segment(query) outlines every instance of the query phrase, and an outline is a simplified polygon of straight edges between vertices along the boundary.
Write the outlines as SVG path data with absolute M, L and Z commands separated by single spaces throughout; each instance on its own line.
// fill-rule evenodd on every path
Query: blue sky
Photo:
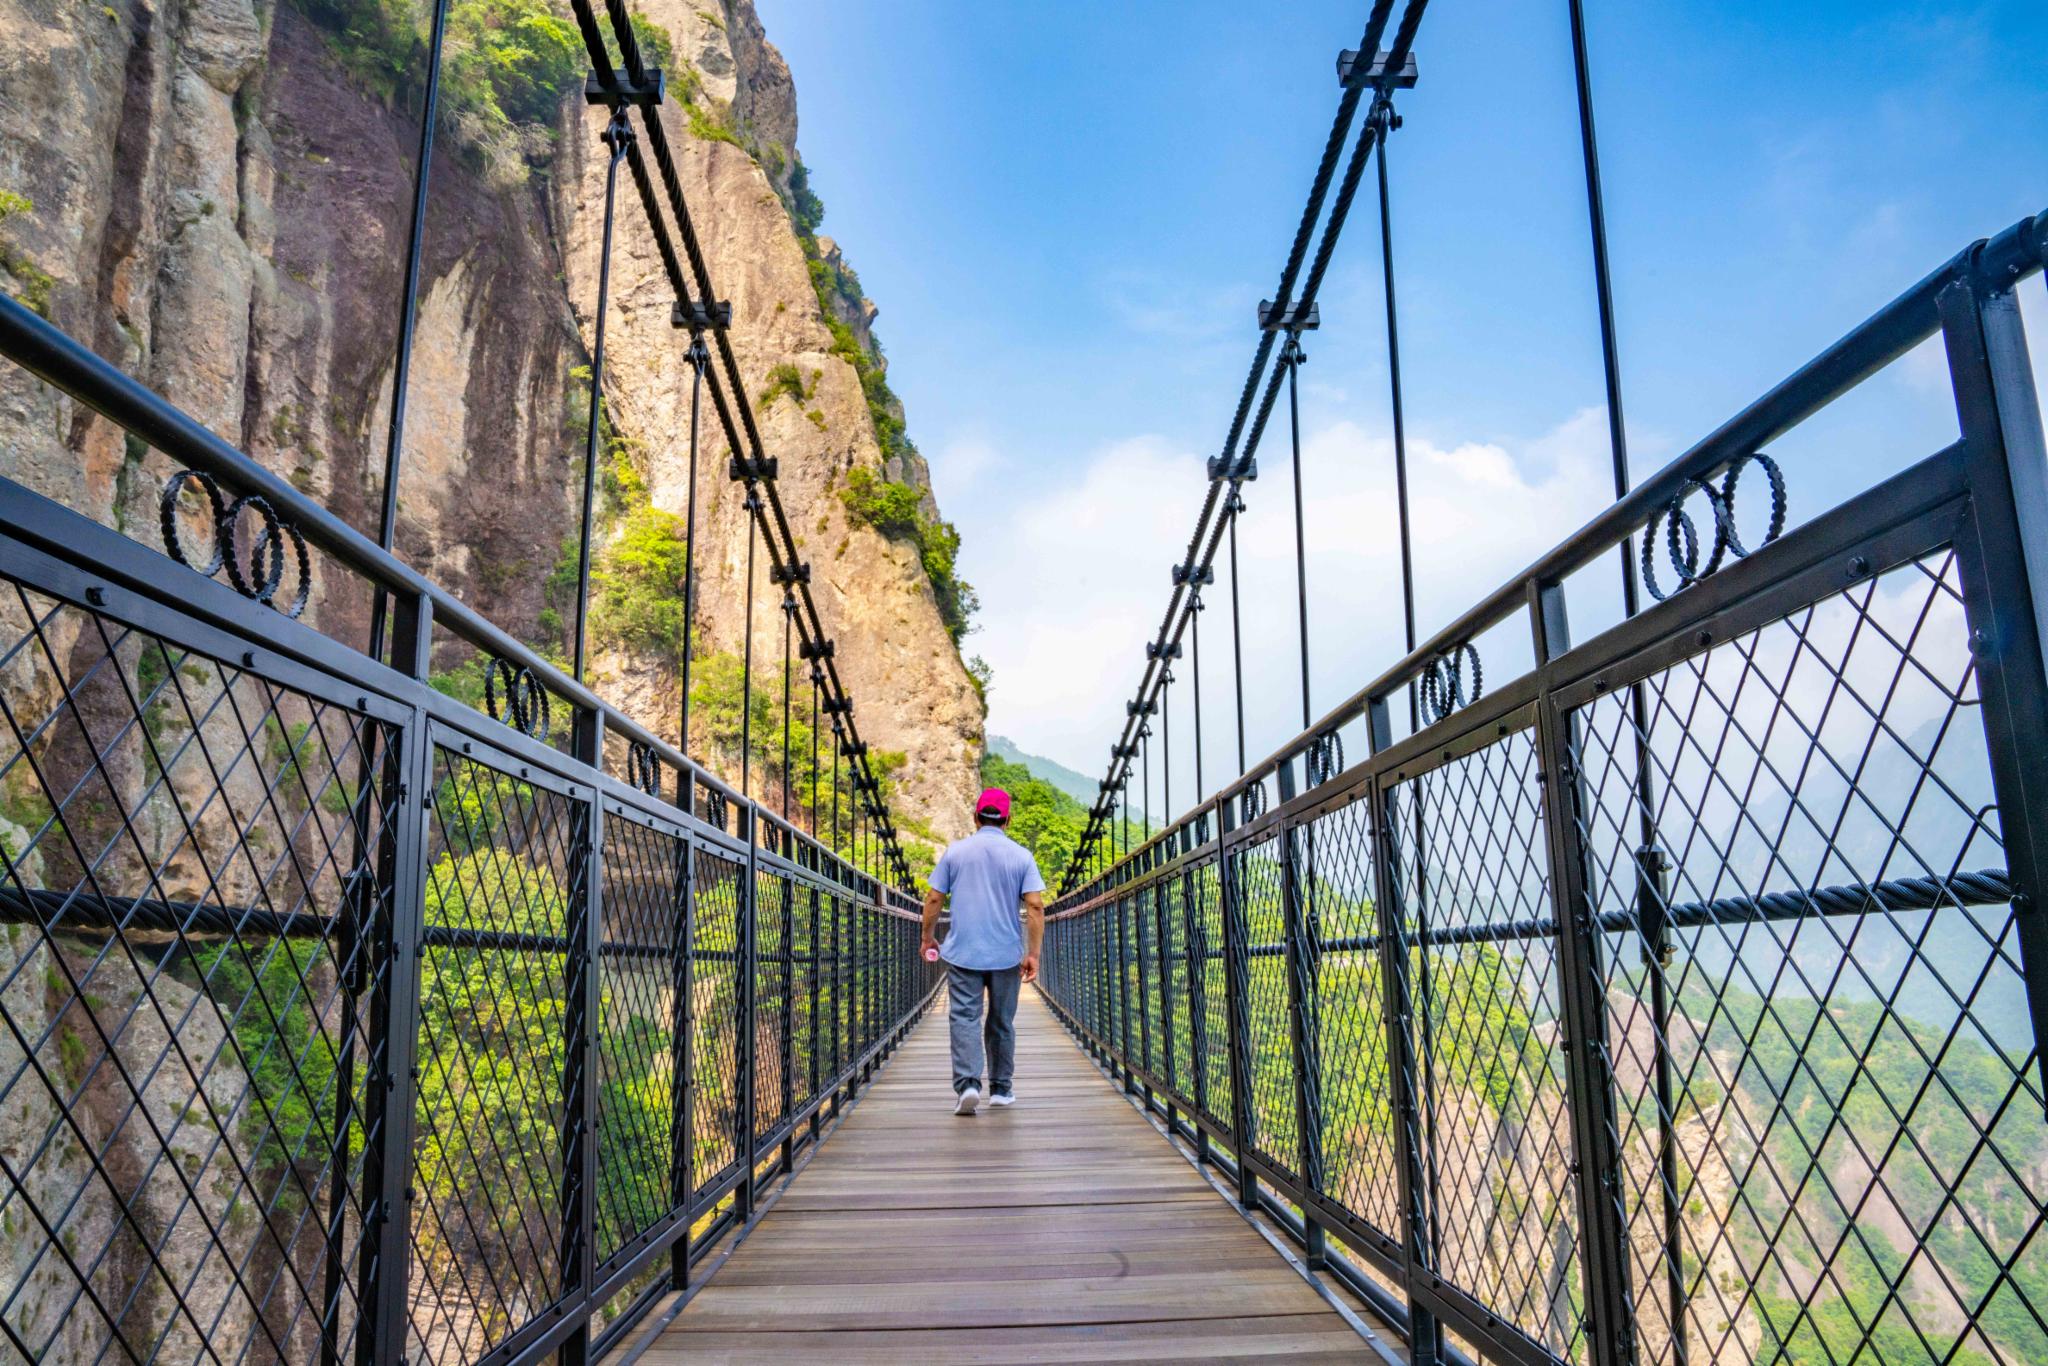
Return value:
M 802 149 L 836 237 L 882 311 L 876 328 L 985 609 L 967 648 L 995 665 L 990 729 L 1089 773 L 1102 768 L 1202 494 L 1202 458 L 1217 449 L 1251 355 L 1255 301 L 1271 291 L 1335 103 L 1334 53 L 1358 40 L 1363 4 L 1046 4 L 757 0 L 798 84 Z M 1656 468 L 1972 239 L 2048 205 L 2048 9 L 2036 3 L 1695 6 L 1588 0 L 1631 446 L 1638 474 Z M 1565 4 L 1437 0 L 1416 44 L 1421 76 L 1390 148 L 1424 633 L 1593 514 L 1606 498 L 1604 417 Z M 1367 185 L 1334 264 L 1302 381 L 1316 706 L 1332 704 L 1400 655 L 1387 456 L 1385 355 L 1375 204 Z M 1783 443 L 1796 520 L 1946 441 L 1954 426 L 1938 356 L 1918 352 Z M 1273 427 L 1246 522 L 1248 598 L 1293 606 L 1283 424 Z M 1248 625 L 1254 758 L 1299 725 L 1292 611 L 1263 610 Z M 2038 281 L 2027 292 L 2039 369 L 2048 331 Z

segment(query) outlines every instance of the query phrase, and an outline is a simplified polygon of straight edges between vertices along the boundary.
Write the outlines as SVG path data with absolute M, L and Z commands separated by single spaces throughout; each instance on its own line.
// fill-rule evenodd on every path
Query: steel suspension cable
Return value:
M 391 416 L 386 441 L 386 454 L 378 524 L 378 548 L 388 551 L 393 549 L 398 509 L 398 478 L 402 459 L 410 383 L 410 369 L 417 328 L 419 284 L 424 256 L 424 238 L 447 23 L 451 0 L 435 0 L 430 25 L 421 129 L 417 152 L 411 222 L 393 376 Z M 368 655 L 383 661 L 390 598 L 381 583 L 373 592 Z
M 697 538 L 700 414 L 706 354 L 700 329 L 693 329 L 692 340 L 685 357 L 692 371 L 686 504 L 683 607 L 684 635 L 681 669 L 681 710 L 678 748 L 688 753 L 696 606 L 696 576 L 694 565 Z
M 792 662 L 791 641 L 796 604 L 793 596 L 786 591 L 783 602 L 784 626 L 784 654 L 782 668 L 782 734 L 780 779 L 782 816 L 785 824 L 790 821 L 791 770 L 790 766 Z
M 1387 134 L 1400 124 L 1384 94 L 1376 103 L 1371 116 L 1381 122 L 1381 148 L 1377 166 L 1385 312 L 1388 343 L 1391 421 L 1395 460 L 1397 528 L 1399 547 L 1405 653 L 1413 653 L 1417 640 L 1411 522 L 1395 272 L 1391 224 L 1389 169 L 1386 156 Z M 1420 727 L 1418 688 L 1412 680 L 1408 686 L 1410 733 Z
M 661 212 L 661 200 L 637 143 L 629 147 L 627 161 L 677 302 L 676 317 L 711 327 L 725 383 L 714 375 L 710 386 L 713 408 L 737 461 L 740 451 L 751 452 L 737 476 L 765 497 L 753 510 L 774 570 L 801 564 L 797 542 L 779 498 L 772 462 L 764 457 L 759 430 L 741 384 L 737 361 L 728 335 L 729 307 L 716 304 L 704 251 L 688 211 L 674 157 L 658 114 L 642 107 L 642 134 L 653 159 L 688 262 L 687 278 Z M 569 0 L 599 85 L 613 91 L 620 86 L 590 0 Z M 605 0 L 605 8 L 624 68 L 635 86 L 643 90 L 650 84 L 625 0 Z M 873 778 L 852 717 L 849 695 L 828 651 L 821 658 L 826 690 L 847 706 L 836 708 L 854 745 L 852 756 L 864 777 Z M 806 644 L 827 642 L 821 618 L 806 579 L 798 579 L 797 592 L 804 609 L 796 625 Z M 885 812 L 881 814 L 881 834 L 899 879 L 907 879 L 907 866 Z M 733 402 L 728 404 L 725 388 L 730 386 Z
M 1349 132 L 1364 83 L 1347 84 L 1314 184 L 1272 307 L 1278 313 L 1306 313 L 1321 283 L 1378 134 L 1369 125 L 1360 133 L 1329 213 L 1316 255 L 1305 276 L 1300 275 L 1307 248 Z M 1191 570 L 1209 566 L 1232 516 L 1216 514 L 1226 492 L 1234 494 L 1252 474 L 1251 461 L 1278 396 L 1281 366 L 1266 374 L 1276 335 L 1270 330 L 1262 335 L 1221 456 L 1211 463 L 1211 481 L 1189 543 L 1187 565 Z M 1410 0 L 1382 69 L 1393 73 L 1406 65 L 1427 1 Z M 1177 639 L 1188 618 L 1182 589 L 1175 587 L 1157 639 L 1162 647 Z M 1370 61 L 1393 8 L 1390 1 L 1375 4 L 1359 54 Z M 1099 801 L 1084 832 L 1083 850 L 1101 835 L 1109 808 Z M 1134 732 L 1127 722 L 1111 766 L 1110 777 L 1129 764 L 1125 748 Z M 1157 690 L 1159 672 L 1148 664 L 1137 697 L 1141 704 Z M 1068 891 L 1078 882 L 1082 853 L 1078 848 L 1061 888 Z M 1256 396 L 1259 407 L 1248 431 L 1245 424 Z M 1260 396 L 1260 378 L 1267 380 Z M 1298 277 L 1303 288 L 1293 290 Z
M 1203 769 L 1202 686 L 1201 685 L 1199 620 L 1205 606 L 1198 587 L 1192 596 L 1190 621 L 1194 740 L 1194 774 L 1196 798 L 1199 803 L 1206 793 Z
M 753 661 L 755 582 L 755 525 L 750 515 L 748 525 L 748 542 L 745 586 L 745 619 L 741 700 L 741 797 L 746 800 L 750 795 L 750 780 L 752 699 L 751 684 Z M 757 511 L 757 496 L 749 488 L 744 505 L 749 515 Z
M 1304 502 L 1298 402 L 1298 368 L 1305 358 L 1296 335 L 1290 334 L 1282 353 L 1282 363 L 1287 379 L 1292 457 L 1293 500 L 1301 678 L 1302 725 L 1306 729 L 1312 722 L 1305 545 Z
M 578 589 L 575 609 L 572 676 L 579 685 L 585 680 L 587 657 L 587 618 L 594 518 L 595 481 L 601 431 L 605 419 L 603 392 L 606 332 L 615 223 L 616 195 L 619 165 L 636 137 L 623 106 L 616 108 L 601 138 L 609 151 L 604 203 L 597 303 L 595 313 L 582 497 L 578 566 Z

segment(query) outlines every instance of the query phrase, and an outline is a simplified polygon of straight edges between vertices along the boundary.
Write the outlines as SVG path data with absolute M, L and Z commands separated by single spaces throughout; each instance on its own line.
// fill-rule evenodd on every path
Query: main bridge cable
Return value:
M 1242 463 L 1233 460 L 1274 346 L 1274 333 L 1262 332 L 1249 373 L 1241 391 L 1220 458 L 1211 462 L 1211 479 L 1186 553 L 1189 562 L 1199 558 L 1204 533 L 1221 502 L 1225 507 L 1224 521 L 1234 500 L 1221 497 L 1226 485 L 1233 496 L 1251 471 L 1249 456 Z M 1284 309 L 1297 279 L 1362 94 L 1360 87 L 1345 86 L 1276 291 L 1276 302 Z M 1359 51 L 1373 53 L 1391 15 L 1393 0 L 1375 0 Z M 1070 889 L 1080 863 L 1098 831 L 1106 812 L 1100 799 L 1063 882 L 1062 891 Z M 1181 603 L 1178 587 L 1170 600 L 1160 634 L 1163 641 Z M 1111 765 L 1110 778 L 1129 777 L 1128 755 Z M 1118 745 L 1119 752 L 1131 742 L 1128 726 Z M 1215 552 L 1213 535 L 1203 564 Z M 1149 690 L 1149 669 L 1139 695 Z M 1233 469 L 1243 472 L 1232 478 Z
M 641 106 L 641 135 L 651 152 L 688 261 L 687 276 L 672 239 L 638 139 L 628 147 L 627 162 L 677 301 L 677 318 L 706 318 L 725 379 L 706 366 L 713 408 L 732 452 L 750 452 L 741 474 L 750 489 L 760 487 L 762 505 L 750 511 L 762 533 L 774 573 L 801 564 L 793 531 L 778 495 L 773 464 L 767 460 L 728 335 L 730 311 L 716 307 L 706 258 L 688 211 L 675 161 L 658 114 Z M 843 725 L 859 780 L 854 784 L 872 814 L 897 880 L 907 886 L 911 875 L 853 718 L 851 700 L 831 654 L 821 647 L 830 642 L 805 575 L 795 586 L 803 609 L 795 625 L 805 647 L 818 646 L 828 694 L 845 706 L 834 714 Z M 620 82 L 590 0 L 570 0 L 599 86 L 614 90 Z M 645 87 L 650 80 L 624 0 L 605 0 L 606 14 L 629 82 Z
M 1301 274 L 1307 251 L 1368 81 L 1356 78 L 1347 81 L 1272 304 L 1275 315 L 1305 314 L 1314 302 L 1379 133 L 1370 120 L 1358 136 L 1306 277 Z M 1186 566 L 1196 572 L 1208 569 L 1242 505 L 1236 495 L 1256 471 L 1254 457 L 1277 399 L 1285 365 L 1269 369 L 1276 333 L 1263 331 L 1220 456 L 1211 460 L 1209 485 L 1188 544 Z M 1382 84 L 1396 81 L 1408 62 L 1428 0 L 1409 0 L 1384 59 L 1375 57 L 1392 12 L 1393 0 L 1376 0 L 1358 49 L 1358 63 L 1379 67 Z M 1099 799 L 1060 886 L 1062 896 L 1081 882 L 1087 855 L 1104 828 L 1107 817 L 1106 799 Z M 1161 648 L 1177 643 L 1190 615 L 1183 584 L 1175 584 L 1156 641 Z M 1122 754 L 1132 740 L 1133 721 L 1128 717 L 1107 776 L 1110 783 L 1129 772 L 1129 759 Z M 1140 703 L 1151 700 L 1159 688 L 1157 661 L 1148 661 L 1137 696 Z

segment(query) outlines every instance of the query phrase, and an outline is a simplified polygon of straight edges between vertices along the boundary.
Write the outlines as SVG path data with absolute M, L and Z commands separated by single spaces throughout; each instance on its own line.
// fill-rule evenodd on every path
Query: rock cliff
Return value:
M 423 11 L 417 0 L 0 0 L 0 284 L 373 536 L 388 427 L 421 98 Z M 952 547 L 871 331 L 875 312 L 831 239 L 816 236 L 820 211 L 797 153 L 795 89 L 749 0 L 645 0 L 637 7 L 671 70 L 665 121 L 714 280 L 734 306 L 733 340 L 865 734 L 892 757 L 895 807 L 930 842 L 961 833 L 979 756 L 983 708 L 955 645 L 972 593 L 952 576 Z M 573 97 L 584 66 L 573 44 L 551 55 L 532 35 L 575 36 L 552 0 L 488 0 L 452 27 L 432 169 L 395 547 L 400 555 L 541 648 L 564 651 L 571 608 L 559 575 L 573 559 L 605 170 L 601 115 Z M 630 184 L 623 183 L 613 282 L 598 576 L 636 532 L 672 535 L 687 500 L 690 377 L 661 266 Z M 0 366 L 0 473 L 147 539 L 168 461 L 12 369 Z M 739 650 L 746 620 L 746 525 L 715 423 L 706 420 L 700 454 L 698 657 Z M 671 737 L 678 709 L 675 643 L 595 613 L 592 676 L 599 690 Z M 345 574 L 316 572 L 311 621 L 352 644 L 367 634 L 368 594 Z M 757 648 L 779 668 L 780 599 L 762 572 L 753 601 Z M 738 768 L 729 741 L 699 729 L 690 748 Z M 517 21 L 523 48 L 494 47 Z M 453 642 L 439 666 L 463 663 Z

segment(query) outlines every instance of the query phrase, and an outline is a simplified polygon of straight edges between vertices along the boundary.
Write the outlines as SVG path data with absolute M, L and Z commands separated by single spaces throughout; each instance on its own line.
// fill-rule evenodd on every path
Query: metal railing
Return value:
M 409 1362 L 415 1366 L 586 1359 L 608 1347 L 758 1205 L 932 1000 L 937 970 L 922 961 L 907 869 L 779 497 L 657 115 L 662 78 L 640 61 L 623 5 L 572 0 L 615 173 L 629 170 L 674 295 L 678 342 L 723 431 L 748 512 L 747 695 L 753 687 L 753 551 L 783 595 L 784 658 L 784 792 L 792 786 L 788 693 L 808 678 L 812 694 L 809 812 L 768 809 L 582 683 L 594 471 L 604 407 L 603 322 L 615 195 L 608 194 L 592 371 L 574 676 L 389 553 L 439 66 L 429 66 L 382 524 L 374 541 L 35 313 L 0 297 L 0 355 L 75 401 L 74 414 L 180 466 L 161 496 L 163 553 L 0 479 L 0 1356 L 34 1361 Z M 352 575 L 375 594 L 367 653 L 300 622 L 317 574 Z M 446 694 L 433 665 L 467 649 L 482 668 L 484 711 Z M 699 433 L 690 428 L 692 537 Z M 448 6 L 435 4 L 435 56 Z
M 398 601 L 400 653 L 414 674 L 369 660 L 118 535 L 10 486 L 0 487 L 1 707 L 0 1096 L 7 1178 L 0 1199 L 9 1248 L 0 1326 L 10 1352 L 31 1360 L 509 1362 L 587 1346 L 593 1332 L 686 1280 L 691 1260 L 738 1220 L 888 1052 L 933 992 L 911 903 L 733 796 L 735 835 L 679 805 L 604 771 L 601 712 L 580 707 L 567 753 L 457 703 L 424 682 L 426 594 Z
M 1119 860 L 1099 859 L 1050 915 L 1044 993 L 1111 1074 L 1233 1174 L 1242 1202 L 1268 1211 L 1407 1332 L 1417 1362 L 2030 1361 L 2048 1359 L 2048 1124 L 2039 1040 L 2047 1034 L 2048 682 L 2042 647 L 2048 564 L 2048 456 L 2015 292 L 2048 256 L 2047 213 L 1963 252 L 1340 705 Z M 1961 439 L 1831 510 L 1784 530 L 1782 472 L 1759 452 L 1930 336 L 1945 348 Z M 1638 534 L 1679 572 L 1656 605 L 1583 643 L 1569 638 L 1567 581 Z M 1526 631 L 1536 667 L 1475 697 L 1458 684 L 1476 637 Z M 1736 479 L 1773 484 L 1770 528 L 1736 526 Z M 1347 767 L 1335 736 L 1355 723 L 1369 752 Z M 1422 719 L 1404 734 L 1392 714 L 1405 697 Z

